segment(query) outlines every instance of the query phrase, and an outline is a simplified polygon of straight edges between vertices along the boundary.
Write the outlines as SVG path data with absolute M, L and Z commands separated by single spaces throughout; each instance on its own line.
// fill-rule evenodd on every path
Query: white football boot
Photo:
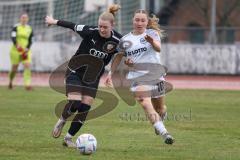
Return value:
M 60 118 L 55 125 L 53 131 L 52 130 L 52 135 L 55 139 L 56 138 L 60 137 L 62 130 L 66 122 L 67 121 L 62 118 Z
M 73 141 L 71 137 L 67 137 L 65 136 L 64 138 L 63 145 L 70 148 L 76 148 L 76 145 Z

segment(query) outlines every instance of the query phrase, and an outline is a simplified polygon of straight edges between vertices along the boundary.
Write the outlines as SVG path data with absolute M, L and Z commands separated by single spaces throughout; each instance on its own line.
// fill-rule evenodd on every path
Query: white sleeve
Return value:
M 11 33 L 11 37 L 16 37 L 16 31 L 12 31 Z
M 147 30 L 147 35 L 151 36 L 153 39 L 161 42 L 161 39 L 159 34 L 156 30 L 150 29 Z

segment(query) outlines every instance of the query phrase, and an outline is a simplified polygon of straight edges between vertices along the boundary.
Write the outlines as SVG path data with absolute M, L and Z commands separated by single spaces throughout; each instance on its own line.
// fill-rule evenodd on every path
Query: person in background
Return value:
M 13 88 L 13 82 L 15 75 L 16 75 L 19 64 L 22 63 L 24 67 L 23 78 L 24 76 L 24 85 L 26 90 L 32 90 L 31 83 L 31 52 L 30 48 L 32 44 L 33 35 L 33 31 L 32 26 L 28 25 L 29 17 L 27 13 L 24 13 L 20 15 L 20 23 L 16 24 L 13 28 L 11 33 L 11 37 L 13 44 L 10 51 L 11 69 L 9 73 L 9 83 L 8 88 L 11 89 Z

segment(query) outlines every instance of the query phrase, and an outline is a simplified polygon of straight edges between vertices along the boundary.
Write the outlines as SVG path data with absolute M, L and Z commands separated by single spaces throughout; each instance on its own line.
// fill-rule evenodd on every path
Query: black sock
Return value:
M 62 113 L 63 120 L 64 118 L 65 120 L 71 116 L 72 114 L 76 112 L 79 106 L 81 106 L 81 101 L 69 100 L 67 104 L 66 104 L 64 109 Z
M 88 113 L 91 107 L 92 106 L 82 103 L 80 107 L 78 107 L 78 113 L 74 118 L 68 131 L 69 134 L 73 136 L 79 131 L 86 119 Z

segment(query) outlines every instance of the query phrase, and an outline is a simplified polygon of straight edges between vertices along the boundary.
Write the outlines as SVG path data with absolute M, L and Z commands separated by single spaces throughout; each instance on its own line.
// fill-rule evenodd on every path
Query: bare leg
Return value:
M 167 108 L 165 104 L 164 103 L 165 99 L 163 98 L 165 98 L 163 95 L 162 97 L 154 98 L 151 99 L 153 105 L 156 111 L 157 111 L 161 118 L 163 118 L 167 111 Z
M 25 63 L 24 64 L 24 71 L 23 75 L 24 79 L 24 85 L 27 91 L 28 90 L 32 90 L 31 83 L 31 64 L 27 62 Z
M 12 85 L 13 79 L 14 79 L 18 68 L 18 64 L 14 64 L 13 66 L 12 64 L 11 71 L 9 73 L 9 83 L 8 88 L 11 89 L 13 88 L 13 83 Z

